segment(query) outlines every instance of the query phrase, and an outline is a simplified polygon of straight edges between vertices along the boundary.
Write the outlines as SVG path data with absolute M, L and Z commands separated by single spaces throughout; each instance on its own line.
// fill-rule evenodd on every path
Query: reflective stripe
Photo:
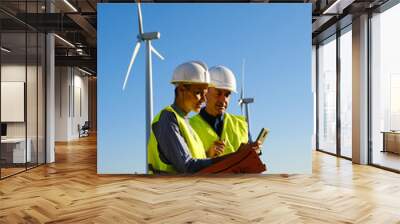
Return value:
M 167 106 L 169 107 L 164 108 L 160 113 L 156 115 L 152 123 L 152 125 L 159 121 L 161 113 L 165 110 L 174 113 L 177 119 L 179 129 L 182 134 L 189 149 L 189 153 L 191 154 L 192 158 L 202 159 L 206 158 L 205 151 L 202 143 L 200 139 L 197 135 L 196 132 L 192 131 L 190 126 L 171 106 Z M 154 170 L 164 172 L 172 173 L 176 173 L 176 171 L 172 165 L 164 163 L 159 157 L 158 144 L 154 134 L 152 130 L 151 131 L 150 137 L 148 145 L 148 166 L 151 166 Z
M 221 136 L 221 140 L 224 140 L 225 144 L 225 149 L 222 155 L 223 155 L 235 152 L 240 147 L 241 143 L 248 143 L 248 126 L 246 121 L 244 117 L 225 113 L 223 122 L 224 122 Z M 210 148 L 214 142 L 220 139 L 216 132 L 214 130 L 209 124 L 209 123 L 202 118 L 199 113 L 190 119 L 190 123 L 192 127 L 196 132 L 200 138 L 206 150 Z

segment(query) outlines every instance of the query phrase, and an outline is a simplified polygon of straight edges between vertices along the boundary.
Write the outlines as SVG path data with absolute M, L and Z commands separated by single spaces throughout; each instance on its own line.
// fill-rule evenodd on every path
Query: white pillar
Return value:
M 50 163 L 55 162 L 55 147 L 54 143 L 55 125 L 55 47 L 54 34 L 50 33 L 46 35 L 46 97 L 46 163 Z M 46 5 L 47 9 L 46 12 L 53 12 L 54 8 L 53 4 L 48 0 Z
M 46 146 L 47 144 L 46 153 L 46 163 L 51 163 L 55 161 L 54 135 L 55 133 L 55 69 L 54 71 L 55 65 L 55 57 L 54 50 L 55 46 L 54 41 L 54 34 L 47 34 L 46 39 L 46 49 L 47 47 L 46 56 L 47 65 L 46 70 L 46 83 L 47 87 L 46 92 L 46 101 L 47 105 L 46 112 L 47 117 L 46 118 Z
M 352 30 L 352 80 L 352 94 L 353 96 L 352 103 L 352 162 L 359 164 L 368 164 L 368 15 L 364 14 L 357 18 L 353 19 Z
M 317 103 L 317 98 L 316 93 L 317 95 L 316 76 L 316 62 L 317 64 L 316 57 L 316 46 L 314 45 L 312 45 L 312 61 L 311 65 L 312 67 L 311 72 L 312 70 L 311 77 L 311 89 L 313 96 L 313 122 L 314 120 L 313 128 L 313 132 L 311 141 L 312 149 L 313 150 L 317 149 L 316 148 L 316 140 L 317 132 L 316 134 L 317 129 L 317 125 L 316 121 L 317 121 L 316 117 L 317 117 L 316 111 Z

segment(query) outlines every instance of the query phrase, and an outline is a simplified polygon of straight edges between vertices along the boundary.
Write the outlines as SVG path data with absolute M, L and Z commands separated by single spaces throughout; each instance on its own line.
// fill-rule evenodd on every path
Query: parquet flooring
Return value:
M 96 174 L 96 137 L 82 138 L 82 140 L 56 146 L 56 163 L 42 166 L 0 181 L 0 223 L 374 223 L 400 223 L 400 175 L 368 166 L 353 165 L 351 162 L 318 152 L 313 152 L 313 175 L 267 175 L 263 176 L 251 175 L 200 177 L 154 177 L 127 175 L 113 176 L 100 176 Z
M 26 170 L 25 167 L 21 168 L 3 168 L 5 167 L 1 168 L 1 173 L 2 177 L 6 177 Z

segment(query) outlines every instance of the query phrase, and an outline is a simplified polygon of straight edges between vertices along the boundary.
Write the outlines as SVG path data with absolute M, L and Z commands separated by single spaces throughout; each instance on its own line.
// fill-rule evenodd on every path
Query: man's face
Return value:
M 206 109 L 208 113 L 214 116 L 222 115 L 226 110 L 228 106 L 230 98 L 231 92 L 232 91 L 210 87 L 206 96 L 207 102 Z
M 189 85 L 185 85 L 184 90 L 185 88 L 185 95 L 184 100 L 186 107 L 187 108 L 197 113 L 200 111 L 202 105 L 205 101 L 205 97 L 208 89 L 208 85 L 206 84 L 193 84 Z

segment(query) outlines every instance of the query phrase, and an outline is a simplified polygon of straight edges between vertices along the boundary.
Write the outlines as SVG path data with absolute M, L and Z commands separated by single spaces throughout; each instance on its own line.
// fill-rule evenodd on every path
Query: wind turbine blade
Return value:
M 136 56 L 139 50 L 141 43 L 142 42 L 138 41 L 135 46 L 130 62 L 125 78 L 124 82 L 123 87 L 122 89 L 124 90 L 126 86 L 128 78 L 129 78 L 130 72 Z
M 151 51 L 157 55 L 161 60 L 165 60 L 165 59 L 151 44 Z
M 137 4 L 138 14 L 139 30 L 140 35 L 143 35 L 143 30 L 142 15 L 140 2 L 139 0 Z

